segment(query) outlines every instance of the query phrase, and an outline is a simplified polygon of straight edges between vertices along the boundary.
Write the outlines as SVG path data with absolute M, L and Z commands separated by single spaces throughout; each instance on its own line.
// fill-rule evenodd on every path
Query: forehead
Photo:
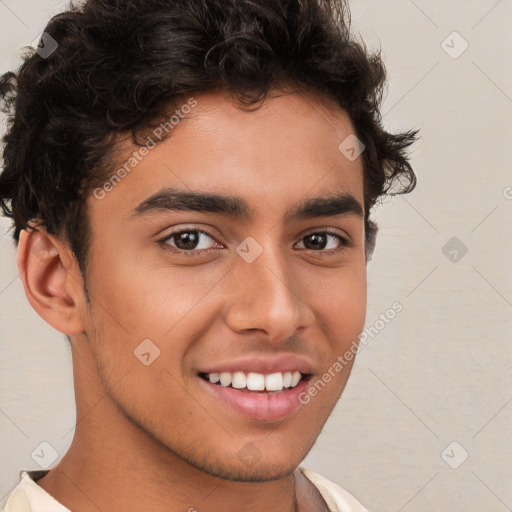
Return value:
M 183 97 L 183 111 L 186 115 L 174 116 L 173 122 L 161 125 L 171 133 L 165 140 L 154 145 L 141 156 L 139 147 L 125 142 L 124 160 L 119 161 L 111 176 L 124 167 L 121 179 L 112 180 L 103 201 L 93 201 L 92 207 L 105 214 L 107 208 L 122 212 L 125 218 L 145 199 L 165 188 L 178 188 L 184 191 L 208 193 L 222 193 L 245 198 L 247 203 L 256 202 L 274 210 L 289 200 L 295 202 L 298 198 L 317 197 L 320 192 L 349 192 L 362 203 L 363 199 L 362 158 L 350 159 L 338 148 L 343 141 L 354 136 L 354 128 L 347 114 L 330 101 L 307 93 L 279 94 L 267 99 L 260 108 L 247 112 L 236 106 L 225 92 L 209 92 Z M 148 136 L 158 142 L 157 137 L 150 132 Z

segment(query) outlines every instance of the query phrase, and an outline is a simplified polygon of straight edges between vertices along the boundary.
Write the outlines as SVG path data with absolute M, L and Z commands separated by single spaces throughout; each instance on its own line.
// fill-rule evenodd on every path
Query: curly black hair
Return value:
M 84 277 L 91 234 L 85 202 L 88 194 L 112 172 L 115 143 L 122 136 L 130 136 L 134 144 L 141 144 L 138 136 L 179 104 L 178 99 L 195 92 L 217 90 L 226 91 L 239 108 L 253 110 L 273 91 L 288 84 L 332 100 L 348 113 L 359 138 L 366 146 L 363 154 L 366 242 L 373 247 L 376 228 L 368 213 L 380 195 L 410 192 L 416 186 L 416 177 L 406 152 L 417 136 L 417 130 L 391 134 L 382 127 L 380 109 L 386 78 L 386 71 L 379 51 L 372 53 L 350 33 L 350 12 L 344 0 L 89 0 L 82 4 L 71 3 L 67 9 L 50 20 L 43 33 L 44 47 L 28 49 L 17 72 L 6 72 L 0 79 L 0 101 L 8 121 L 3 150 L 3 171 L 0 176 L 0 204 L 4 215 L 13 219 L 14 239 L 18 241 L 20 231 L 39 224 L 51 234 L 63 237 L 73 252 Z

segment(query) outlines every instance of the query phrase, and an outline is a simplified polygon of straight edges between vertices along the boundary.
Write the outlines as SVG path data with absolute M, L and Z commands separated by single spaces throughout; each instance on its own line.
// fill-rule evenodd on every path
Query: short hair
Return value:
M 290 85 L 333 101 L 349 115 L 358 139 L 364 144 L 363 170 L 367 256 L 372 251 L 377 227 L 370 219 L 369 211 L 381 195 L 410 192 L 417 184 L 406 150 L 416 140 L 417 130 L 389 134 L 382 126 L 380 107 L 386 83 L 386 70 L 379 50 L 372 53 L 351 34 L 349 6 L 343 0 L 90 0 L 78 5 L 71 2 L 67 10 L 51 18 L 43 34 L 55 47 L 50 56 L 30 47 L 23 56 L 23 62 L 16 72 L 7 72 L 0 79 L 0 100 L 7 117 L 7 131 L 3 138 L 3 171 L 0 177 L 0 204 L 4 215 L 12 219 L 16 243 L 21 230 L 36 224 L 63 238 L 72 250 L 85 278 L 91 232 L 86 209 L 86 197 L 112 172 L 116 143 L 123 136 L 131 136 L 132 143 L 140 145 L 139 135 L 163 117 L 166 109 L 175 109 L 183 95 L 216 90 L 226 91 L 240 109 L 255 110 L 271 91 Z

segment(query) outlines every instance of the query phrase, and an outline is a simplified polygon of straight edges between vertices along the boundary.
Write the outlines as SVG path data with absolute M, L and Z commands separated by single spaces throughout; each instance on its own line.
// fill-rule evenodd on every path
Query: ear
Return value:
M 21 230 L 18 245 L 17 266 L 28 300 L 37 313 L 48 323 L 61 332 L 68 335 L 74 335 L 82 333 L 84 329 L 82 314 L 85 299 L 83 289 L 83 279 L 70 249 L 65 246 L 55 237 L 50 235 L 42 228 L 26 230 Z
M 368 218 L 366 229 L 365 242 L 365 248 L 366 262 L 371 261 L 373 253 L 375 248 L 376 242 L 376 238 L 378 230 L 378 225 L 374 222 Z

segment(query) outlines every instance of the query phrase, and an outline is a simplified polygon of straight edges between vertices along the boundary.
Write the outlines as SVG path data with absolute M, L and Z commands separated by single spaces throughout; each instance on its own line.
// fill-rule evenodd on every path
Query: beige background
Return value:
M 421 128 L 422 137 L 412 157 L 420 184 L 412 194 L 385 201 L 375 212 L 381 228 L 374 257 L 368 268 L 369 288 L 367 323 L 369 327 L 398 300 L 404 310 L 374 336 L 359 355 L 346 391 L 304 465 L 325 475 L 350 491 L 372 511 L 431 512 L 435 511 L 502 512 L 512 509 L 512 428 L 512 279 L 510 270 L 512 202 L 512 175 L 509 162 L 512 132 L 512 2 L 508 0 L 453 1 L 397 0 L 352 0 L 353 27 L 374 50 L 380 43 L 388 70 L 390 84 L 383 111 L 389 129 Z M 16 271 L 14 251 L 5 220 L 0 223 L 0 349 L 0 500 L 18 482 L 18 470 L 39 468 L 30 455 L 44 440 L 62 456 L 73 439 L 74 403 L 69 349 L 63 336 L 44 323 L 29 306 Z M 59 11 L 59 3 L 48 0 L 0 0 L 0 70 L 17 66 L 18 49 L 31 43 L 43 28 L 51 12 Z M 463 256 L 461 243 L 469 250 Z M 466 40 L 469 46 L 460 56 Z

